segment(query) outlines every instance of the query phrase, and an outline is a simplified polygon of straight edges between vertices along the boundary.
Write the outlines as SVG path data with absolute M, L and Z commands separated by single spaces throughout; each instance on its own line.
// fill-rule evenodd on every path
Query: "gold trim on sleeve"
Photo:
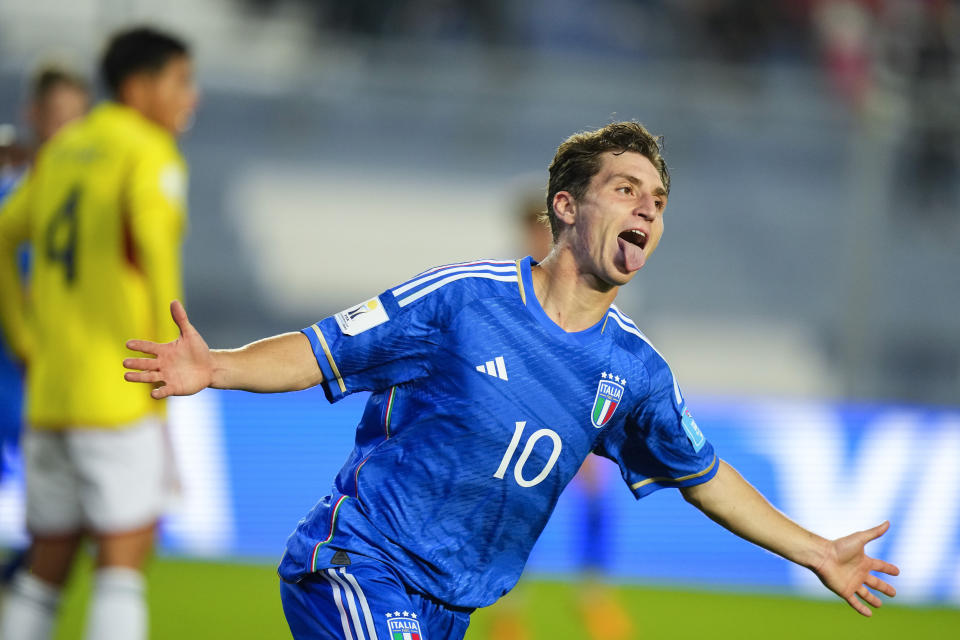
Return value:
M 346 393 L 346 389 L 340 373 L 324 337 L 317 324 L 311 325 L 311 326 L 318 338 L 341 391 L 341 392 Z
M 515 261 L 517 272 L 517 280 L 521 299 L 524 305 L 526 305 L 526 299 L 522 276 L 521 264 L 521 260 L 519 259 Z
M 659 477 L 649 478 L 643 481 L 631 485 L 630 489 L 635 490 L 652 483 L 669 482 L 682 482 L 700 477 L 707 474 L 713 469 L 717 462 L 717 457 L 715 455 L 710 465 L 705 469 L 699 472 L 678 478 Z

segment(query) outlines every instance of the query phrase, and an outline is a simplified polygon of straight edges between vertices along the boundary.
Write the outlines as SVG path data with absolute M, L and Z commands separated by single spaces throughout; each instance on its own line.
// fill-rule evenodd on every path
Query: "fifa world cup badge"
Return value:
M 335 319 L 344 335 L 354 336 L 388 321 L 389 317 L 378 296 L 334 315 Z
M 612 373 L 602 372 L 598 386 L 591 414 L 591 422 L 595 428 L 601 428 L 609 422 L 622 399 L 626 383 L 626 379 Z
M 389 636 L 389 640 L 421 640 L 421 633 L 419 621 L 417 619 L 417 614 L 406 611 L 395 611 L 394 613 L 386 613 Z
M 699 428 L 689 410 L 683 406 L 681 424 L 696 452 L 700 451 L 706 441 L 705 437 Z

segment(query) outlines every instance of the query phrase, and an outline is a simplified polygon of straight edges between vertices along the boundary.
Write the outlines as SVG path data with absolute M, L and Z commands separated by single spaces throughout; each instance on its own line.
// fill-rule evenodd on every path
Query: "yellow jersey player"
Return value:
M 44 64 L 32 75 L 24 111 L 29 126 L 26 144 L 18 144 L 16 137 L 6 140 L 0 138 L 0 205 L 4 200 L 6 195 L 13 191 L 26 171 L 35 152 L 66 124 L 81 117 L 88 111 L 90 96 L 86 79 L 68 68 L 57 64 Z M 9 353 L 2 335 L 0 335 L 0 426 L 0 486 L 12 469 L 19 467 L 19 444 L 22 427 L 22 405 L 23 389 L 22 370 Z M 14 549 L 4 560 L 0 572 L 0 585 L 5 586 L 25 559 L 26 552 Z M 20 253 L 21 271 L 28 272 L 29 252 L 22 249 Z
M 0 318 L 10 345 L 26 361 L 26 431 L 23 444 L 27 490 L 27 526 L 33 540 L 28 565 L 14 579 L 0 619 L 0 637 L 10 640 L 50 638 L 61 589 L 84 533 L 92 536 L 97 546 L 95 585 L 87 625 L 86 638 L 135 640 L 146 637 L 147 621 L 142 568 L 152 548 L 157 518 L 161 515 L 168 469 L 160 406 L 150 400 L 149 390 L 124 383 L 120 364 L 124 339 L 144 332 L 162 340 L 175 338 L 178 330 L 167 315 L 168 301 L 181 295 L 180 246 L 185 227 L 186 168 L 174 138 L 190 124 L 197 98 L 188 46 L 175 37 L 146 27 L 119 32 L 109 43 L 101 61 L 101 73 L 111 97 L 84 118 L 67 126 L 40 151 L 34 169 L 0 211 Z M 17 273 L 15 246 L 28 239 L 35 255 L 26 296 Z

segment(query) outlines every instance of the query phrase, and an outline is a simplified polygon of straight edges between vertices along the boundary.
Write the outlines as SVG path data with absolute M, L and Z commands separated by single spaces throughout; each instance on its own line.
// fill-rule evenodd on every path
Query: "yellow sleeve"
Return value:
M 152 339 L 162 342 L 174 340 L 180 335 L 170 315 L 169 306 L 172 299 L 182 299 L 181 261 L 180 252 L 186 217 L 186 169 L 179 157 L 168 154 L 153 154 L 143 157 L 132 173 L 129 207 L 131 233 L 138 263 L 146 279 L 156 334 Z
M 34 182 L 29 172 L 0 206 L 0 325 L 7 343 L 16 356 L 26 361 L 31 351 L 31 338 L 27 312 L 25 294 L 19 271 L 18 250 L 21 244 L 29 240 L 30 201 Z

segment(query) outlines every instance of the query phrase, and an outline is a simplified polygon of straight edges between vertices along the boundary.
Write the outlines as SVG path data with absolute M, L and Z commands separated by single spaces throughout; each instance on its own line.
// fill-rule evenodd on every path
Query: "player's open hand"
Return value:
M 864 550 L 866 544 L 884 534 L 889 529 L 889 521 L 868 530 L 857 532 L 830 542 L 825 560 L 814 571 L 822 582 L 826 586 L 845 600 L 859 613 L 868 617 L 872 615 L 872 610 L 867 605 L 876 608 L 882 606 L 882 601 L 871 589 L 892 597 L 896 594 L 895 588 L 870 572 L 879 572 L 895 576 L 899 574 L 899 568 L 892 564 L 867 556 Z
M 203 338 L 190 323 L 182 303 L 176 300 L 171 303 L 171 314 L 180 331 L 180 337 L 175 341 L 162 344 L 144 340 L 130 340 L 125 344 L 129 349 L 156 356 L 152 358 L 128 358 L 123 361 L 124 367 L 135 370 L 126 372 L 124 376 L 127 381 L 158 384 L 151 392 L 152 398 L 159 399 L 174 395 L 191 395 L 209 386 L 212 381 L 214 365 L 210 350 Z

